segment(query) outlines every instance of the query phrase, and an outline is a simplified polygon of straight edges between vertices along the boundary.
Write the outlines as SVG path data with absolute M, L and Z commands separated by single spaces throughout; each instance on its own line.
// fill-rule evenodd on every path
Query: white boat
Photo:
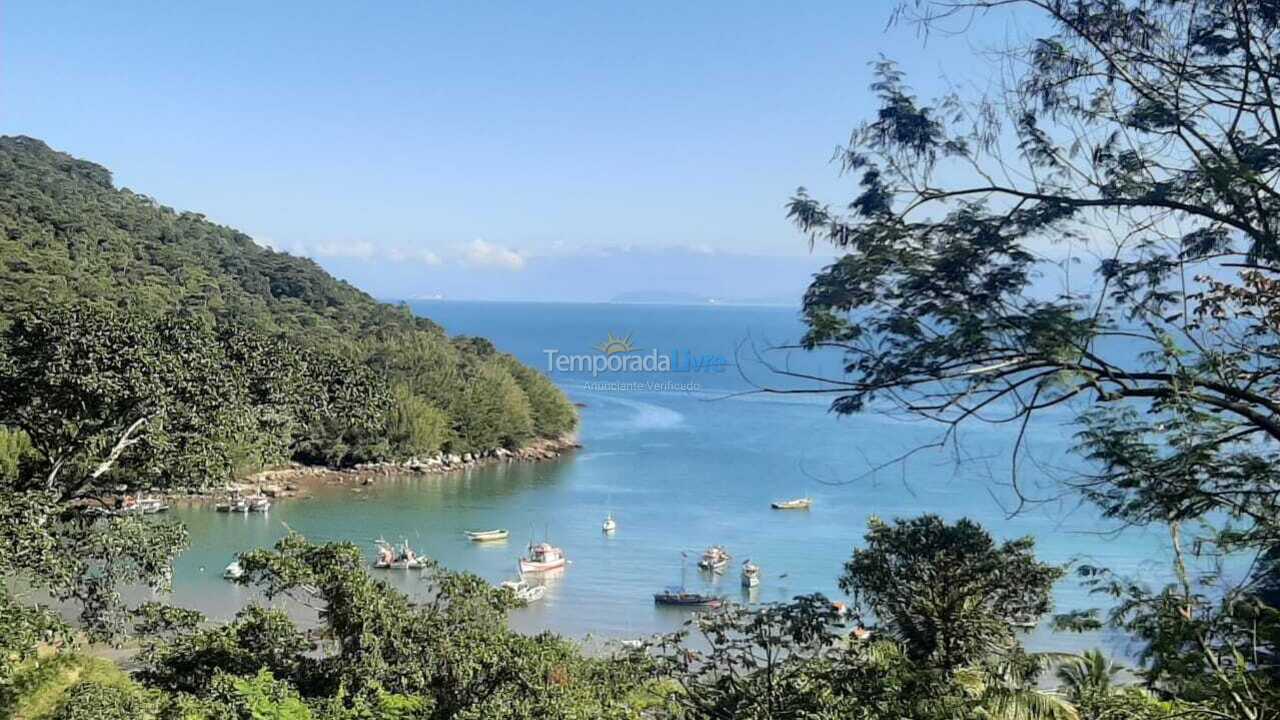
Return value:
M 698 563 L 698 567 L 704 570 L 715 572 L 722 572 L 728 564 L 731 556 L 722 546 L 717 545 L 709 548 L 705 551 Z
M 269 512 L 271 506 L 271 502 L 270 498 L 262 494 L 248 496 L 243 500 L 247 503 L 249 512 L 257 512 L 264 513 Z
M 374 564 L 376 569 L 396 569 L 405 570 L 422 569 L 426 567 L 427 561 L 416 554 L 405 540 L 398 551 L 385 541 L 378 541 L 378 557 Z
M 602 531 L 605 533 L 613 533 L 617 528 L 617 524 L 611 513 L 609 513 L 604 521 L 602 525 Z
M 806 497 L 789 500 L 771 502 L 771 508 L 779 510 L 806 510 L 810 509 L 813 503 L 812 498 Z
M 750 588 L 757 587 L 760 583 L 760 567 L 754 564 L 748 559 L 742 566 L 741 575 L 741 580 L 743 588 Z
M 135 514 L 154 514 L 166 511 L 170 508 L 161 498 L 138 496 L 136 498 L 125 496 L 122 501 L 117 513 L 124 515 Z
M 473 542 L 484 542 L 505 541 L 509 536 L 508 530 L 504 529 L 494 529 L 496 530 L 478 531 L 465 531 L 465 535 Z
M 519 560 L 520 573 L 529 573 L 544 572 L 563 567 L 567 564 L 567 560 L 562 549 L 544 542 L 534 545 L 530 545 L 528 555 Z
M 547 588 L 541 585 L 529 585 L 525 580 L 521 579 L 516 581 L 505 581 L 500 584 L 500 588 L 511 590 L 514 594 L 517 600 L 523 604 L 527 604 L 539 600 L 545 595 Z
M 240 496 L 238 491 L 232 491 L 226 500 L 217 503 L 215 506 L 216 512 L 237 513 L 244 514 L 250 512 L 250 504 L 247 499 Z
M 223 578 L 233 580 L 241 578 L 244 574 L 243 569 L 237 559 L 225 567 L 223 574 Z

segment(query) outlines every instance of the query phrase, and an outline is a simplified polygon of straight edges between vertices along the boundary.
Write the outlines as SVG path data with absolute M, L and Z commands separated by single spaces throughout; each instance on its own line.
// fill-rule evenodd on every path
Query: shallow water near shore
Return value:
M 836 581 L 872 513 L 889 519 L 933 512 L 950 519 L 972 517 L 1001 539 L 1033 534 L 1041 560 L 1086 562 L 1157 582 L 1168 575 L 1167 537 L 1158 530 L 1130 529 L 1123 533 L 1069 496 L 1026 506 L 1012 517 L 1009 456 L 1016 428 L 976 426 L 962 432 L 957 445 L 919 451 L 903 462 L 891 461 L 939 437 L 940 428 L 880 413 L 838 418 L 826 412 L 830 396 L 741 394 L 763 384 L 796 388 L 798 384 L 759 364 L 757 354 L 771 344 L 793 342 L 804 332 L 794 309 L 776 308 L 430 302 L 413 304 L 416 312 L 436 320 L 452 334 L 482 335 L 541 371 L 548 371 L 548 352 L 589 353 L 610 336 L 628 336 L 635 350 L 694 360 L 664 372 L 548 372 L 582 406 L 581 450 L 555 461 L 487 466 L 447 475 L 411 475 L 377 480 L 374 485 L 318 485 L 307 499 L 279 501 L 267 515 L 227 515 L 196 506 L 174 509 L 191 531 L 191 545 L 175 567 L 173 602 L 225 620 L 256 595 L 221 579 L 221 570 L 237 552 L 272 544 L 290 528 L 318 541 L 349 540 L 363 545 L 372 559 L 375 539 L 404 540 L 452 569 L 472 571 L 495 583 L 516 576 L 516 559 L 531 538 L 562 545 L 573 563 L 545 581 L 546 599 L 513 613 L 512 626 L 523 631 L 552 630 L 573 637 L 631 638 L 676 629 L 689 613 L 654 607 L 652 593 L 682 582 L 682 552 L 689 556 L 684 584 L 744 602 L 772 602 L 815 591 L 843 600 Z M 1066 413 L 1041 418 L 1027 436 L 1035 460 L 1022 466 L 1023 490 L 1041 500 L 1061 494 L 1056 477 L 1079 463 L 1068 452 L 1072 430 Z M 1041 627 L 1029 639 L 1033 647 L 1071 650 L 1102 644 L 1123 655 L 1133 651 L 1113 636 L 1057 635 Z M 735 557 L 729 572 L 712 578 L 695 570 L 697 555 L 710 544 L 723 544 Z M 765 352 L 776 364 L 807 373 L 834 374 L 833 358 Z M 1099 604 L 1068 576 L 1055 591 L 1059 611 Z M 736 566 L 748 558 L 763 568 L 763 583 L 749 594 L 740 587 Z M 501 527 L 512 531 L 505 543 L 471 543 L 462 531 Z M 770 501 L 805 495 L 815 500 L 809 511 L 771 511 Z M 413 594 L 422 582 L 414 571 L 380 571 L 396 585 Z M 620 527 L 610 536 L 601 532 L 601 521 L 612 511 Z M 720 371 L 701 361 L 715 357 L 730 363 Z

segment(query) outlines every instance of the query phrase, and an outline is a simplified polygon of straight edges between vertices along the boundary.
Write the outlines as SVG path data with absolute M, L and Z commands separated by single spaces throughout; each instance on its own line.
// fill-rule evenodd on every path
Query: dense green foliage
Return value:
M 645 718 L 673 720 L 831 718 L 942 720 L 1103 720 L 1207 717 L 1204 706 L 1165 700 L 1115 681 L 1116 667 L 1099 653 L 1076 658 L 1026 653 L 1010 631 L 1015 620 L 995 612 L 946 616 L 956 637 L 995 630 L 1000 641 L 972 646 L 963 661 L 948 667 L 936 661 L 934 637 L 900 632 L 901 619 L 856 618 L 868 635 L 847 635 L 837 630 L 838 614 L 820 594 L 756 608 L 735 606 L 692 619 L 688 630 L 658 639 L 648 647 L 589 659 L 575 645 L 552 635 L 524 636 L 507 629 L 505 617 L 515 598 L 476 577 L 432 566 L 426 573 L 426 598 L 416 602 L 371 574 L 359 549 L 346 543 L 317 545 L 291 534 L 271 549 L 242 555 L 243 579 L 273 600 L 290 597 L 293 609 L 316 613 L 320 631 L 304 632 L 285 610 L 251 605 L 226 624 L 210 624 L 196 612 L 150 603 L 135 614 L 140 670 L 128 680 L 97 660 L 88 676 L 76 671 L 84 661 L 69 653 L 24 663 L 13 683 L 0 683 L 0 709 L 24 718 L 127 718 L 377 720 L 468 718 Z M 955 600 L 966 608 L 988 603 L 990 593 L 1000 597 L 1039 596 L 1052 580 L 1050 569 L 1036 564 L 1029 542 L 996 545 L 983 529 L 967 521 L 945 526 L 929 517 L 873 526 L 842 580 L 860 587 L 870 606 L 885 604 L 874 589 L 884 564 L 916 567 L 915 576 L 964 568 Z M 906 537 L 922 530 L 951 540 L 914 547 L 885 542 L 885 533 Z M 1061 691 L 1045 690 L 1046 670 L 1056 664 Z M 1016 569 L 1029 563 L 1035 577 L 1027 591 Z M 1039 600 L 1028 605 L 1037 618 L 1048 606 Z
M 867 546 L 855 551 L 840 581 L 841 586 L 858 604 L 873 613 L 891 635 L 902 641 L 916 663 L 950 671 L 1016 647 L 1015 627 L 1045 614 L 1050 608 L 1050 591 L 1064 570 L 1035 561 L 1033 538 L 1025 537 L 998 545 L 978 524 L 965 520 L 949 525 L 936 516 L 926 515 L 889 524 L 873 516 L 868 522 Z
M 628 696 L 648 678 L 648 663 L 637 657 L 627 661 L 589 660 L 570 643 L 551 635 L 523 636 L 506 628 L 505 618 L 514 598 L 475 576 L 430 569 L 429 599 L 419 604 L 369 573 L 361 550 L 349 544 L 314 545 L 290 535 L 272 551 L 257 551 L 241 557 L 246 582 L 261 587 L 269 597 L 290 596 L 318 609 L 325 631 L 315 653 L 311 642 L 283 612 L 250 606 L 226 626 L 202 626 L 196 614 L 153 606 L 145 609 L 143 631 L 148 640 L 140 679 L 152 687 L 204 701 L 218 697 L 221 677 L 254 678 L 266 673 L 284 686 L 286 694 L 339 717 L 354 708 L 388 706 L 394 697 L 417 718 L 629 717 Z
M 57 307 L 88 323 L 124 322 L 97 317 L 89 308 L 117 307 L 135 324 L 144 317 L 174 347 L 184 335 L 193 346 L 187 377 L 205 373 L 206 387 L 190 382 L 184 390 L 217 402 L 234 385 L 264 410 L 244 419 L 256 427 L 222 428 L 229 436 L 205 438 L 223 455 L 200 474 L 224 477 L 229 468 L 241 470 L 290 459 L 339 465 L 446 452 L 486 453 L 500 447 L 513 448 L 534 437 L 557 437 L 573 431 L 577 420 L 572 406 L 547 378 L 497 351 L 488 342 L 471 338 L 449 339 L 438 326 L 399 307 L 382 304 L 329 275 L 311 261 L 259 247 L 248 236 L 192 213 L 178 213 L 142 195 L 114 187 L 108 170 L 52 150 L 32 137 L 3 137 L 0 146 L 0 330 L 29 313 L 39 318 Z M 84 333 L 75 350 L 92 350 L 75 371 L 112 357 L 125 368 L 129 353 L 145 353 L 116 337 L 93 338 L 90 324 L 76 331 L 64 322 L 62 338 Z M 30 350 L 71 356 L 73 348 L 49 345 L 58 337 L 29 337 Z M 174 398 L 169 407 L 194 414 L 210 408 L 193 397 Z M 222 341 L 224 358 L 205 355 L 211 335 Z M 101 422 L 118 422 L 129 398 L 114 399 L 116 415 Z M 217 366 L 235 375 L 222 381 L 211 372 Z M 185 391 L 175 383 L 160 395 Z M 165 421 L 176 428 L 180 419 L 173 415 Z M 28 372 L 40 371 L 33 358 Z M 6 466 L 0 445 L 0 471 Z M 102 431 L 123 429 L 109 424 Z

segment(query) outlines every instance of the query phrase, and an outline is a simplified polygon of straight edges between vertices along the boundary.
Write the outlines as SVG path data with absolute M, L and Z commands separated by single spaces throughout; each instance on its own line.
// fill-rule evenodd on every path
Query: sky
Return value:
M 894 2 L 480 2 L 94 2 L 3 0 L 0 4 L 0 134 L 25 134 L 113 170 L 117 184 L 242 230 L 262 244 L 311 258 L 380 298 L 607 301 L 617 296 L 674 295 L 732 300 L 798 300 L 812 273 L 830 261 L 831 251 L 809 245 L 786 220 L 784 205 L 798 185 L 839 206 L 853 197 L 855 186 L 829 163 L 834 148 L 876 110 L 868 63 L 883 55 L 898 61 L 921 96 L 934 96 L 950 84 L 979 87 L 991 81 L 973 54 L 1017 29 L 1010 19 L 994 19 L 968 35 L 923 39 L 909 26 L 886 27 Z

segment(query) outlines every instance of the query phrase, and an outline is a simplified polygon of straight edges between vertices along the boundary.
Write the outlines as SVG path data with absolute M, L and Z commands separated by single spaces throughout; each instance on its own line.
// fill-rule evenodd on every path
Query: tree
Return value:
M 697 632 L 698 642 L 689 644 L 690 629 L 665 638 L 657 645 L 661 668 L 679 688 L 665 697 L 673 717 L 688 720 L 719 718 L 831 718 L 941 720 L 960 718 L 1003 718 L 1007 720 L 1077 720 L 1076 708 L 1065 697 L 1035 686 L 1046 659 L 1011 647 L 949 672 L 913 660 L 903 644 L 892 638 L 840 636 L 832 624 L 837 618 L 830 601 L 818 594 L 756 608 L 734 606 L 687 622 Z
M 1022 503 L 1035 501 L 1018 472 L 1032 418 L 1051 408 L 1074 409 L 1079 424 L 1078 449 L 1093 465 L 1070 483 L 1109 516 L 1126 523 L 1171 525 L 1181 579 L 1161 593 L 1134 596 L 1112 622 L 1149 631 L 1143 638 L 1166 659 L 1189 654 L 1196 662 L 1152 662 L 1147 678 L 1150 683 L 1176 682 L 1169 672 L 1197 675 L 1207 702 L 1238 717 L 1269 718 L 1279 704 L 1272 672 L 1259 657 L 1275 657 L 1274 632 L 1249 633 L 1255 623 L 1274 624 L 1275 613 L 1245 611 L 1247 587 L 1203 587 L 1221 576 L 1214 568 L 1196 577 L 1191 555 L 1262 553 L 1280 541 L 1278 316 L 1280 240 L 1280 117 L 1274 60 L 1280 16 L 1275 4 L 1234 0 L 1041 0 L 922 2 L 903 5 L 898 13 L 927 31 L 946 31 L 996 9 L 1020 8 L 1049 29 L 1009 48 L 991 76 L 1011 79 L 989 97 L 951 95 L 930 103 L 912 96 L 900 71 L 888 60 L 877 64 L 880 112 L 856 129 L 838 156 L 842 171 L 858 174 L 862 191 L 840 212 L 799 190 L 789 205 L 789 216 L 812 242 L 828 242 L 846 254 L 817 276 L 805 296 L 806 348 L 836 348 L 847 355 L 846 376 L 819 379 L 839 414 L 889 406 L 941 423 L 943 444 L 966 422 L 997 422 L 1021 429 L 1012 450 L 1013 485 Z M 1198 524 L 1211 528 L 1181 548 L 1180 530 Z M 1105 588 L 1127 592 L 1135 586 L 1109 583 Z
M 978 524 L 963 519 L 950 525 L 932 514 L 888 524 L 873 516 L 869 521 L 865 547 L 855 550 L 841 577 L 839 585 L 876 618 L 891 635 L 902 641 L 909 656 L 918 663 L 951 671 L 1016 647 L 1014 626 L 1037 619 L 1049 610 L 1052 585 L 1064 574 L 1061 568 L 1036 562 L 1033 552 L 1034 540 L 1028 536 L 998 545 Z
M 533 435 L 533 423 L 528 400 L 511 374 L 497 362 L 488 361 L 475 368 L 466 382 L 462 393 L 455 398 L 453 415 L 457 420 L 456 432 L 463 450 L 473 452 L 500 447 L 515 448 Z
M 22 431 L 15 431 L 0 427 L 0 482 L 15 482 L 18 477 L 22 464 L 32 456 L 32 447 L 29 439 Z
M 844 695 L 835 670 L 842 657 L 831 623 L 836 619 L 831 602 L 819 594 L 797 598 L 793 602 L 752 609 L 737 606 L 696 618 L 687 624 L 692 627 L 662 639 L 657 648 L 663 672 L 677 683 L 681 691 L 669 695 L 669 702 L 680 709 L 675 718 L 776 718 L 829 716 L 842 718 L 859 706 L 857 701 Z M 695 630 L 700 641 L 690 646 L 688 639 Z
M 295 534 L 281 540 L 273 551 L 257 550 L 239 558 L 246 575 L 239 581 L 257 586 L 270 598 L 287 596 L 316 611 L 323 625 L 322 641 L 312 647 L 284 613 L 260 609 L 244 610 L 229 627 L 201 629 L 198 618 L 181 611 L 150 606 L 143 629 L 153 640 L 144 651 L 141 679 L 158 688 L 183 693 L 199 704 L 217 700 L 248 679 L 269 677 L 275 703 L 295 696 L 337 717 L 359 717 L 357 709 L 385 708 L 387 717 L 406 716 L 444 718 L 629 717 L 629 696 L 645 679 L 649 662 L 639 657 L 616 662 L 583 657 L 576 645 L 552 635 L 522 636 L 506 627 L 506 611 L 515 604 L 512 595 L 473 575 L 449 572 L 434 566 L 425 572 L 427 600 L 419 603 L 367 573 L 367 562 L 358 548 L 345 542 L 314 546 Z
M 564 395 L 546 376 L 508 356 L 501 356 L 500 363 L 516 380 L 528 401 L 534 435 L 544 438 L 558 438 L 571 432 L 576 428 L 578 420 L 575 408 Z
M 88 682 L 76 684 L 69 690 L 65 699 L 56 711 L 51 715 L 51 720 L 143 720 L 156 717 L 156 702 L 134 688 L 121 687 Z
M 40 314 L 22 314 L 10 325 L 0 349 L 0 424 L 23 431 L 29 440 L 37 462 L 11 488 L 17 491 L 50 491 L 61 501 L 95 497 L 122 483 L 137 487 L 189 487 L 224 478 L 229 464 L 225 454 L 226 440 L 247 429 L 252 414 L 245 391 L 231 380 L 232 369 L 212 329 L 204 324 L 86 305 L 48 307 Z
M 1095 649 L 1085 652 L 1082 656 L 1061 664 L 1054 673 L 1069 697 L 1077 701 L 1087 695 L 1099 693 L 1106 693 L 1112 690 L 1115 678 L 1123 669 L 1103 654 L 1101 650 Z
M 401 457 L 424 457 L 438 453 L 454 439 L 450 418 L 444 411 L 432 405 L 420 396 L 415 394 L 406 385 L 397 385 L 392 392 L 392 407 L 388 415 L 387 426 L 388 439 L 395 454 Z
M 46 308 L 41 314 L 23 314 L 11 320 L 0 346 L 0 425 L 19 428 L 30 444 L 17 471 L 1 479 L 0 575 L 19 578 L 32 588 L 79 606 L 82 626 L 95 639 L 109 638 L 123 630 L 127 620 L 119 590 L 125 586 L 167 587 L 171 559 L 186 546 L 186 532 L 179 523 L 146 521 L 136 516 L 109 516 L 117 485 L 136 492 L 146 487 L 169 490 L 198 487 L 229 477 L 231 440 L 262 432 L 252 388 L 212 328 L 201 322 L 81 304 Z
M 203 617 L 194 612 L 152 604 L 139 609 L 138 615 L 143 621 L 135 628 L 143 643 L 143 669 L 137 676 L 150 687 L 196 695 L 209 694 L 218 675 L 253 676 L 266 672 L 299 685 L 307 685 L 315 664 L 307 656 L 314 648 L 284 611 L 252 605 L 238 612 L 233 622 L 222 626 L 202 626 Z

